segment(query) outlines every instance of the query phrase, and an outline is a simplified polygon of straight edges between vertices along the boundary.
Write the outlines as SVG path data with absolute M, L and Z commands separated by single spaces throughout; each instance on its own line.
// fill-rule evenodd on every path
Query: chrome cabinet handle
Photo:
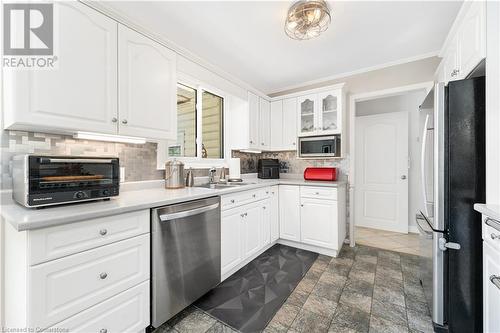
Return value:
M 243 214 L 241 214 L 239 215 L 243 218 L 245 216 L 244 212 Z
M 266 194 L 269 194 L 269 191 L 266 191 Z
M 253 140 L 250 140 L 250 144 L 253 144 Z
M 500 231 L 500 222 L 495 220 L 488 217 L 488 218 L 485 219 L 485 224 L 497 230 L 498 231 Z
M 99 232 L 101 236 L 105 236 L 107 233 L 107 229 L 101 229 Z
M 125 119 L 123 119 L 122 122 L 122 124 L 126 124 L 129 122 Z
M 492 233 L 490 236 L 492 240 L 499 239 L 500 239 L 500 235 L 499 235 Z
M 401 178 L 402 180 L 406 180 L 407 178 L 407 176 L 406 175 L 402 175 Z
M 100 272 L 99 278 L 103 280 L 107 278 L 107 273 L 103 272 L 101 274 Z
M 248 213 L 244 213 L 245 216 L 248 216 Z
M 119 120 L 115 117 L 113 117 L 111 121 L 114 123 L 115 123 Z
M 104 328 L 100 330 L 99 333 L 107 333 L 108 332 L 106 328 L 105 330 Z
M 235 203 L 235 200 L 233 199 L 230 200 L 231 203 Z
M 263 142 L 260 144 L 264 146 L 265 145 Z
M 266 208 L 266 206 L 263 206 L 264 211 Z
M 492 275 L 491 275 L 489 279 L 490 279 L 491 283 L 493 283 L 499 290 L 500 288 L 500 276 Z
M 321 194 L 319 192 L 315 192 L 316 196 L 317 195 Z

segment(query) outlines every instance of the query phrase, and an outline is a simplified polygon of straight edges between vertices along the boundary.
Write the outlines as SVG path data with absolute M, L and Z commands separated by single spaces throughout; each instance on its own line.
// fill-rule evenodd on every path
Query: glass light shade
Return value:
M 330 11 L 325 0 L 301 0 L 291 6 L 288 12 L 285 24 L 285 32 L 291 39 L 304 40 L 316 37 L 328 29 L 331 19 Z

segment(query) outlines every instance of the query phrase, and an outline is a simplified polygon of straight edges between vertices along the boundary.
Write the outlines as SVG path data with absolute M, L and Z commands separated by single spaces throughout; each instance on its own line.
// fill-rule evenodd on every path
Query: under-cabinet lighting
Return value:
M 249 153 L 259 154 L 263 152 L 261 150 L 251 149 L 241 149 L 240 152 Z
M 78 132 L 73 135 L 74 139 L 79 139 L 99 141 L 119 142 L 123 143 L 142 144 L 146 143 L 146 138 L 134 137 L 124 136 L 104 134 L 88 132 Z

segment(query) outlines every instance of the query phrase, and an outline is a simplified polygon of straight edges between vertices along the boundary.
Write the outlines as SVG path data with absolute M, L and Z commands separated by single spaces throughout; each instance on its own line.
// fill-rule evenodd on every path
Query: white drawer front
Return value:
M 131 333 L 144 332 L 144 330 L 150 323 L 150 306 L 149 302 L 150 296 L 150 282 L 146 281 L 115 296 L 68 319 L 53 326 L 48 332 L 55 332 L 63 330 L 73 333 L 103 332 L 112 333 Z
M 29 285 L 28 300 L 30 317 L 29 322 L 31 326 L 47 328 L 51 326 L 133 286 L 149 279 L 150 275 L 150 235 L 146 234 L 129 239 L 46 263 L 31 267 L 29 271 Z
M 33 265 L 77 253 L 100 246 L 149 232 L 150 224 L 150 213 L 148 209 L 140 211 L 82 221 L 60 226 L 30 231 L 29 236 L 30 265 Z
M 491 246 L 498 251 L 500 251 L 500 229 L 500 222 L 498 222 L 494 220 L 490 220 L 487 218 L 485 218 L 483 223 L 483 236 L 485 241 Z
M 301 197 L 308 198 L 324 199 L 331 200 L 337 200 L 337 188 L 317 187 L 302 186 L 301 185 L 300 190 Z
M 245 191 L 234 194 L 225 195 L 221 197 L 221 206 L 222 210 L 226 210 L 246 204 L 261 200 L 270 197 L 270 187 L 267 187 L 258 189 Z

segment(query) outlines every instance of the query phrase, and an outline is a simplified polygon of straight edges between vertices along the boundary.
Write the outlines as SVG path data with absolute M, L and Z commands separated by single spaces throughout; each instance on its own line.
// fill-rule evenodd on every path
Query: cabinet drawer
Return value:
M 301 185 L 300 190 L 301 197 L 308 198 L 324 199 L 333 200 L 337 200 L 337 188 L 317 187 L 302 186 Z
M 149 232 L 150 220 L 150 214 L 148 209 L 140 211 L 77 222 L 65 225 L 31 231 L 29 233 L 29 252 L 30 264 L 33 265 L 73 254 L 135 236 Z
M 495 221 L 490 219 L 486 217 L 484 220 L 483 229 L 483 233 L 484 241 L 491 245 L 495 250 L 500 251 L 500 222 Z
M 46 328 L 51 326 L 138 284 L 149 279 L 150 273 L 150 234 L 139 236 L 63 258 L 31 267 L 29 271 L 28 311 L 30 315 L 29 322 L 30 326 Z
M 221 197 L 221 207 L 223 211 L 229 209 L 253 202 L 268 198 L 270 195 L 270 187 L 266 187 L 264 188 L 260 188 L 258 189 L 241 192 L 235 194 L 225 195 Z
M 149 304 L 150 282 L 146 281 L 84 311 L 53 326 L 48 332 L 55 332 L 63 330 L 74 333 L 101 332 L 106 332 L 110 333 L 117 332 L 134 332 L 132 333 L 143 332 L 150 322 L 149 319 L 150 315 Z

